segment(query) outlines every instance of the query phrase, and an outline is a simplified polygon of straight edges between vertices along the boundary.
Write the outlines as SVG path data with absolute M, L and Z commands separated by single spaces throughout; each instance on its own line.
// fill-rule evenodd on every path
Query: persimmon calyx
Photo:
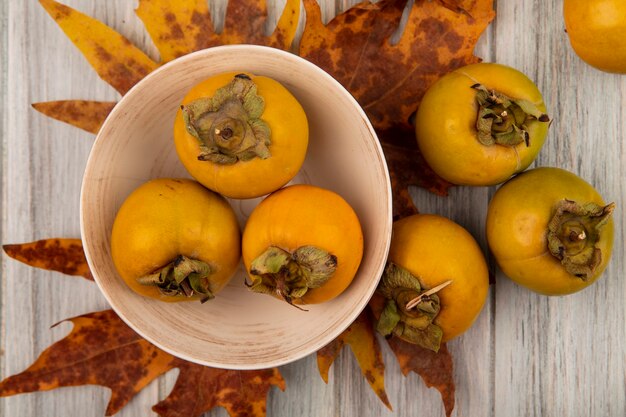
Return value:
M 552 255 L 560 260 L 567 272 L 585 281 L 593 277 L 596 270 L 602 261 L 602 252 L 598 245 L 603 227 L 605 226 L 615 208 L 615 204 L 611 203 L 605 206 L 601 206 L 593 202 L 582 204 L 570 200 L 564 199 L 557 204 L 555 213 L 548 225 L 548 233 L 547 237 L 549 250 Z
M 218 89 L 213 97 L 203 97 L 181 106 L 185 126 L 189 134 L 197 138 L 200 143 L 200 153 L 197 158 L 202 161 L 210 161 L 217 164 L 228 165 L 241 161 L 247 161 L 257 157 L 264 159 L 270 158 L 271 131 L 268 124 L 260 118 L 266 106 L 263 97 L 257 94 L 257 86 L 246 74 L 237 74 L 230 83 Z
M 478 113 L 476 122 L 477 136 L 480 143 L 486 146 L 490 146 L 495 144 L 512 147 L 524 142 L 526 146 L 530 146 L 530 137 L 528 130 L 527 123 L 532 120 L 537 120 L 541 122 L 550 122 L 548 115 L 539 110 L 537 106 L 528 100 L 511 98 L 495 90 L 489 90 L 483 85 L 478 83 L 471 86 L 476 92 L 476 101 L 478 105 Z
M 293 305 L 293 301 L 301 298 L 311 289 L 318 288 L 325 284 L 335 273 L 337 266 L 337 257 L 326 250 L 309 245 L 299 247 L 292 253 L 275 246 L 271 246 L 259 256 L 253 260 L 249 271 L 252 278 L 252 284 L 246 283 L 251 291 L 276 295 Z
M 437 352 L 440 346 L 443 332 L 439 326 L 433 323 L 441 308 L 439 297 L 434 293 L 428 293 L 429 290 L 423 287 L 418 277 L 414 276 L 407 270 L 389 261 L 377 290 L 386 300 L 385 306 L 376 324 L 376 329 L 381 335 L 388 336 L 395 335 L 408 342 L 419 345 L 427 349 Z
M 163 295 L 174 297 L 191 297 L 195 295 L 200 295 L 202 303 L 214 298 L 214 295 L 210 288 L 209 276 L 215 271 L 209 264 L 204 262 L 179 255 L 170 263 L 150 274 L 138 278 L 136 281 L 142 285 L 151 286 L 156 286 Z

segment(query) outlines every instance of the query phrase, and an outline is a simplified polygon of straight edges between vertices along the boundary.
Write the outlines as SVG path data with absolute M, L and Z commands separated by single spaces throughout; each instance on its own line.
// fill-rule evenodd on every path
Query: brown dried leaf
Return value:
M 3 249 L 8 256 L 33 267 L 55 271 L 70 275 L 81 276 L 89 280 L 94 280 L 88 266 L 83 249 L 82 243 L 80 239 L 69 239 L 51 238 L 28 243 L 3 245 Z
M 102 124 L 110 112 L 117 103 L 115 102 L 107 102 L 76 100 L 65 100 L 61 101 L 42 102 L 32 104 L 33 108 L 47 116 L 74 126 L 91 133 L 97 134 Z
M 314 0 L 305 0 L 305 10 L 309 16 L 300 46 L 300 55 L 318 64 L 335 76 L 357 99 L 365 109 L 376 129 L 384 130 L 408 124 L 409 117 L 416 109 L 422 96 L 428 87 L 441 76 L 460 66 L 479 61 L 472 53 L 479 36 L 494 16 L 491 0 L 478 0 L 462 2 L 466 8 L 461 12 L 454 11 L 441 1 L 416 0 L 410 12 L 407 23 L 397 44 L 392 44 L 391 38 L 397 29 L 399 20 L 405 5 L 406 0 L 383 0 L 374 4 L 364 2 L 335 17 L 327 26 L 323 26 L 319 17 L 319 7 Z
M 69 319 L 75 325 L 70 334 L 44 351 L 34 363 L 22 373 L 7 378 L 0 383 L 0 396 L 9 396 L 24 393 L 50 390 L 60 387 L 84 385 L 99 385 L 110 388 L 112 393 L 106 412 L 107 416 L 116 413 L 142 389 L 153 380 L 175 366 L 174 357 L 160 350 L 143 339 L 131 329 L 110 309 Z
M 190 417 L 199 416 L 205 412 L 217 406 L 221 406 L 225 408 L 231 417 L 266 417 L 266 398 L 271 387 L 276 386 L 284 391 L 285 383 L 277 368 L 249 371 L 227 370 L 207 367 L 176 359 L 173 366 L 180 368 L 180 374 L 172 391 L 166 399 L 155 405 L 152 409 L 162 417 L 174 417 L 185 416 Z
M 454 394 L 455 392 L 455 386 L 453 376 L 453 361 L 445 343 L 441 344 L 439 351 L 436 353 L 428 349 L 402 341 L 395 336 L 388 340 L 389 345 L 396 356 L 400 365 L 402 371 L 405 376 L 411 371 L 415 372 L 421 377 L 428 387 L 434 387 L 440 392 L 444 405 L 446 416 L 450 417 L 454 408 L 455 402 Z
M 422 155 L 416 143 L 403 145 L 396 145 L 386 141 L 382 141 L 382 145 L 386 160 L 390 170 L 390 176 L 393 193 L 393 211 L 394 221 L 401 218 L 416 214 L 417 210 L 410 195 L 409 190 L 409 186 L 419 186 L 430 190 L 430 191 L 443 196 L 447 195 L 447 191 L 451 184 L 436 175 L 424 160 Z M 421 167 L 421 169 L 416 169 L 416 165 Z
M 358 317 L 343 333 L 329 344 L 317 352 L 317 359 L 319 371 L 322 378 L 327 384 L 328 380 L 328 375 L 330 367 L 335 360 L 346 343 L 349 345 L 359 364 L 362 373 L 367 380 L 370 386 L 385 405 L 390 409 L 392 409 L 385 390 L 384 381 L 384 365 L 380 346 L 373 330 L 373 325 L 371 315 L 367 308 Z
M 415 211 L 406 189 L 408 185 L 416 185 L 444 194 L 449 185 L 434 174 L 419 155 L 410 120 L 427 88 L 440 77 L 451 70 L 479 60 L 472 53 L 479 36 L 493 17 L 492 0 L 415 0 L 398 43 L 391 43 L 407 0 L 383 0 L 374 4 L 366 1 L 337 16 L 326 25 L 322 24 L 320 10 L 315 0 L 304 0 L 307 20 L 300 46 L 300 55 L 312 61 L 330 73 L 350 91 L 363 107 L 379 135 L 381 142 L 399 147 L 386 157 L 394 181 L 395 213 L 398 217 Z
M 136 83 L 157 67 L 157 63 L 153 61 L 127 39 L 106 25 L 69 7 L 52 0 L 39 0 L 42 5 L 50 15 L 59 25 L 64 32 L 83 54 L 101 78 L 115 88 L 119 93 L 124 94 Z

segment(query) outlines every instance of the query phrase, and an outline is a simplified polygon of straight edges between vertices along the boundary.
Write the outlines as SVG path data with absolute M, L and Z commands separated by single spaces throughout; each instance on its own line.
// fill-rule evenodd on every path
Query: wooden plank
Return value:
M 626 331 L 623 300 L 626 294 L 626 285 L 623 279 L 624 240 L 623 236 L 624 208 L 615 212 L 617 229 L 613 261 L 603 279 L 581 293 L 559 298 L 550 298 L 536 295 L 514 284 L 499 273 L 496 289 L 495 415 L 518 416 L 610 416 L 625 415 Z M 624 113 L 626 77 L 599 72 L 579 60 L 569 45 L 562 20 L 561 2 L 499 2 L 495 29 L 497 41 L 496 58 L 498 62 L 514 66 L 536 80 L 555 119 L 546 144 L 537 161 L 538 166 L 558 166 L 575 172 L 595 185 L 607 199 L 624 204 L 624 144 L 625 136 Z

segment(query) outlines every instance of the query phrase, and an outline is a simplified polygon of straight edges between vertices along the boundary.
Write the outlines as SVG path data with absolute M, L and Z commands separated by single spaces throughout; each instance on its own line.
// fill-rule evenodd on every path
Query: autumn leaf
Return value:
M 220 44 L 215 36 L 213 25 L 206 0 L 180 0 L 176 1 L 166 0 L 140 0 L 136 13 L 143 22 L 150 36 L 160 53 L 162 62 L 167 62 L 191 52 Z
M 398 26 L 407 0 L 383 0 L 376 3 L 364 2 L 337 16 L 326 25 L 322 23 L 320 10 L 315 0 L 304 0 L 307 21 L 299 48 L 300 55 L 322 67 L 337 79 L 354 95 L 365 110 L 377 131 L 387 159 L 394 191 L 394 214 L 396 218 L 417 212 L 407 188 L 416 185 L 444 195 L 450 184 L 437 177 L 427 165 L 418 150 L 410 120 L 427 88 L 442 75 L 458 67 L 478 61 L 473 55 L 474 44 L 493 16 L 492 0 L 415 0 L 409 12 L 406 26 L 398 34 Z M 288 0 L 274 33 L 266 35 L 266 6 L 263 0 L 229 0 L 222 34 L 215 34 L 205 0 L 140 0 L 137 12 L 161 54 L 161 64 L 199 49 L 222 44 L 251 43 L 288 49 L 294 38 L 300 11 L 300 0 Z M 182 369 L 171 395 L 153 408 L 161 415 L 198 415 L 215 406 L 224 405 L 232 416 L 265 416 L 265 398 L 272 384 L 284 388 L 284 382 L 277 370 L 243 372 L 213 369 L 174 359 L 168 366 Z M 40 0 L 43 6 L 81 51 L 102 78 L 123 94 L 158 65 L 121 35 L 98 21 L 52 0 Z M 329 369 L 345 343 L 350 345 L 369 383 L 385 404 L 390 407 L 384 388 L 384 365 L 368 314 L 364 312 L 350 328 L 318 354 L 318 364 L 323 378 L 327 381 Z M 389 342 L 399 361 L 404 374 L 415 370 L 429 386 L 434 386 L 441 392 L 448 416 L 454 407 L 454 384 L 452 378 L 452 360 L 444 344 L 437 355 L 392 338 Z M 34 104 L 35 108 L 45 114 L 95 133 L 114 103 L 68 101 Z M 45 255 L 31 265 L 68 272 L 64 261 L 45 263 Z
M 34 363 L 23 372 L 7 378 L 0 383 L 0 396 L 4 397 L 24 393 L 49 390 L 61 387 L 84 385 L 99 385 L 110 388 L 112 393 L 106 412 L 107 416 L 116 413 L 142 389 L 153 380 L 170 369 L 175 365 L 174 358 L 143 339 L 127 326 L 122 321 L 111 309 L 68 319 L 75 325 L 70 334 L 44 351 Z
M 51 238 L 27 243 L 3 245 L 3 249 L 8 256 L 31 266 L 42 269 L 56 271 L 70 275 L 80 276 L 93 281 L 93 277 L 87 263 L 83 249 L 82 243 L 80 239 L 71 239 Z
M 373 323 L 369 310 L 365 309 L 358 317 L 343 333 L 329 344 L 317 352 L 317 359 L 319 371 L 322 378 L 327 384 L 328 380 L 328 375 L 330 367 L 337 357 L 345 344 L 349 345 L 357 360 L 361 369 L 362 373 L 367 380 L 370 386 L 385 405 L 390 409 L 392 408 L 387 396 L 384 385 L 384 365 L 380 346 L 373 330 Z
M 160 52 L 162 62 L 167 62 L 183 55 L 213 46 L 228 44 L 248 43 L 272 46 L 281 49 L 289 49 L 295 36 L 300 12 L 300 0 L 288 0 L 282 14 L 272 35 L 266 37 L 265 30 L 267 15 L 266 4 L 263 0 L 249 1 L 232 1 L 228 2 L 223 31 L 219 34 L 215 32 L 211 19 L 206 0 L 182 0 L 173 2 L 169 0 L 140 0 L 136 13 L 141 19 Z
M 300 44 L 300 55 L 313 62 L 330 73 L 354 95 L 366 112 L 385 147 L 387 161 L 394 183 L 394 213 L 397 218 L 416 211 L 407 191 L 408 185 L 418 185 L 443 195 L 450 184 L 438 178 L 425 163 L 417 147 L 410 119 L 427 88 L 441 76 L 461 66 L 480 61 L 472 53 L 480 35 L 494 16 L 491 0 L 416 0 L 410 10 L 407 22 L 398 40 L 394 40 L 406 0 L 382 0 L 375 4 L 365 1 L 337 16 L 326 25 L 322 24 L 320 9 L 315 0 L 303 0 L 307 16 L 306 26 Z
M 409 190 L 409 186 L 419 186 L 427 189 L 439 195 L 445 196 L 450 185 L 449 183 L 438 176 L 428 167 L 417 147 L 408 144 L 404 146 L 383 142 L 382 145 L 386 160 L 390 170 L 390 177 L 393 193 L 392 192 L 394 221 L 418 213 L 417 209 L 414 205 Z M 421 171 L 415 168 L 416 165 L 422 166 Z
M 276 27 L 271 35 L 265 36 L 267 13 L 264 0 L 229 1 L 224 29 L 220 34 L 215 33 L 206 0 L 140 0 L 136 13 L 143 22 L 161 55 L 161 64 L 189 53 L 216 45 L 239 43 L 253 43 L 283 49 L 289 49 L 295 37 L 300 13 L 300 0 L 288 0 Z M 123 36 L 97 20 L 53 0 L 40 0 L 41 4 L 83 54 L 102 79 L 123 94 L 159 65 L 152 60 Z M 33 104 L 34 108 L 48 116 L 96 134 L 115 103 L 78 100 L 64 100 Z
M 285 390 L 285 382 L 277 368 L 261 370 L 242 371 L 228 370 L 207 367 L 176 359 L 173 364 L 180 369 L 179 376 L 173 389 L 167 398 L 154 406 L 153 411 L 164 417 L 199 416 L 205 412 L 217 406 L 221 406 L 225 408 L 231 417 L 266 417 L 266 402 L 267 394 L 273 385 Z
M 83 54 L 88 61 L 101 78 L 117 90 L 120 94 L 124 94 L 135 84 L 159 65 L 153 61 L 126 38 L 104 24 L 67 6 L 51 0 L 40 0 L 41 4 L 69 38 Z
M 394 336 L 388 341 L 389 345 L 396 356 L 400 365 L 402 371 L 405 376 L 412 371 L 419 375 L 428 387 L 434 387 L 440 392 L 445 409 L 446 416 L 450 417 L 454 408 L 455 402 L 454 394 L 455 388 L 453 377 L 453 361 L 445 343 L 441 344 L 439 351 L 436 353 L 428 349 L 412 344 L 403 341 Z
M 179 359 L 159 349 L 142 338 L 123 322 L 112 309 L 68 319 L 75 325 L 70 334 L 44 351 L 32 365 L 21 373 L 7 378 L 0 383 L 0 396 L 4 397 L 18 394 L 49 390 L 61 387 L 84 385 L 98 385 L 110 388 L 112 393 L 106 412 L 106 416 L 113 415 L 154 379 L 173 368 L 180 368 L 176 384 L 168 397 L 152 408 L 162 416 L 198 416 L 216 406 L 225 407 L 231 417 L 265 417 L 267 391 L 274 385 L 284 391 L 285 383 L 277 368 L 254 371 L 223 370 L 199 365 Z
M 56 101 L 36 103 L 32 104 L 33 108 L 38 111 L 47 116 L 72 125 L 88 132 L 96 134 L 99 130 L 102 124 L 110 112 L 116 104 L 115 102 L 105 102 L 78 100 L 64 100 L 62 101 Z
M 322 23 L 318 5 L 315 0 L 304 0 L 307 20 L 300 46 L 300 55 L 314 62 L 335 76 L 357 99 L 366 111 L 374 126 L 382 131 L 401 125 L 408 126 L 410 116 L 415 110 L 426 89 L 441 76 L 463 65 L 480 61 L 472 53 L 480 35 L 494 16 L 491 0 L 475 0 L 471 2 L 453 2 L 452 4 L 467 4 L 462 11 L 450 10 L 451 1 L 415 0 L 401 37 L 395 44 L 391 39 L 397 29 L 406 0 L 383 0 L 374 4 L 366 2 L 357 5 L 334 18 L 325 27 Z
M 300 12 L 300 0 L 287 0 L 286 6 L 274 32 L 269 38 L 265 35 L 266 13 L 266 5 L 264 0 L 237 1 L 232 0 L 228 2 L 223 31 L 220 35 L 221 44 L 253 44 L 266 45 L 282 49 L 289 49 L 295 36 Z

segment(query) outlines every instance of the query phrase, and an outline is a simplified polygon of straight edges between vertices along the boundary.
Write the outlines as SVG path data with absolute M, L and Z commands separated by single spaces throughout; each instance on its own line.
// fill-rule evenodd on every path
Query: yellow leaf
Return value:
M 392 408 L 387 396 L 384 385 L 384 365 L 380 346 L 374 333 L 372 320 L 368 308 L 358 316 L 358 318 L 343 333 L 328 345 L 317 352 L 317 361 L 320 374 L 325 382 L 328 382 L 328 374 L 330 367 L 335 360 L 346 343 L 349 345 L 359 364 L 362 373 L 367 380 L 370 386 L 383 403 L 390 409 Z
M 109 27 L 100 22 L 69 7 L 52 0 L 39 0 L 42 5 L 50 15 L 59 25 L 64 32 L 79 49 L 101 78 L 111 85 L 123 95 L 135 84 L 159 66 L 127 39 Z
M 300 14 L 301 0 L 287 0 L 284 10 L 277 24 L 277 26 L 271 37 L 268 45 L 277 48 L 284 49 L 288 49 L 291 45 L 295 37 L 298 25 Z
M 140 0 L 136 13 L 142 21 L 160 53 L 162 62 L 167 62 L 183 55 L 219 44 L 219 40 L 214 30 L 207 4 L 207 0 L 180 0 L 176 1 L 164 0 Z

